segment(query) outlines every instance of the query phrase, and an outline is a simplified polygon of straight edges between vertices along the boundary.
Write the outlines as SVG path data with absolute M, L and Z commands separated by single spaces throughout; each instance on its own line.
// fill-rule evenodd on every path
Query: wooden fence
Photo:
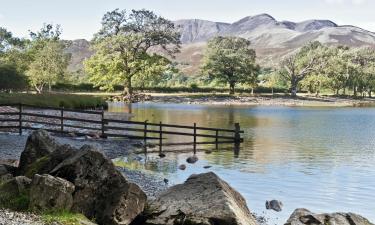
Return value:
M 162 147 L 168 145 L 193 145 L 193 150 L 196 154 L 196 145 L 213 144 L 218 148 L 218 144 L 232 143 L 237 146 L 244 141 L 240 135 L 245 132 L 241 130 L 239 123 L 234 123 L 234 129 L 229 129 L 200 127 L 195 123 L 191 126 L 160 123 L 151 123 L 147 120 L 143 122 L 104 118 L 104 111 L 77 110 L 51 107 L 39 107 L 31 105 L 21 104 L 0 104 L 0 107 L 8 107 L 17 108 L 19 111 L 0 112 L 0 130 L 7 129 L 15 131 L 22 135 L 23 130 L 36 130 L 41 128 L 36 125 L 46 126 L 42 128 L 50 132 L 65 134 L 72 133 L 78 135 L 92 135 L 93 133 L 103 138 L 112 137 L 121 137 L 135 139 L 142 139 L 145 147 L 148 140 L 158 140 L 159 152 L 162 152 Z M 192 138 L 192 142 L 176 143 L 163 143 L 166 135 L 187 136 Z M 55 114 L 44 114 L 44 110 L 53 111 Z M 197 138 L 202 138 L 209 139 L 209 141 L 197 141 Z M 27 126 L 24 124 L 34 124 Z

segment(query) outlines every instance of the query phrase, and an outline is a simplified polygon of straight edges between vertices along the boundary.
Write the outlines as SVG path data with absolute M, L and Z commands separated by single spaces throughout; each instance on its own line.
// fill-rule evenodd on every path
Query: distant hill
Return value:
M 232 23 L 227 23 L 217 22 L 195 19 L 187 19 L 175 21 L 181 32 L 182 49 L 175 59 L 179 64 L 180 69 L 185 73 L 191 75 L 197 74 L 207 41 L 212 38 L 219 35 L 224 36 L 236 36 L 245 38 L 251 41 L 258 55 L 260 64 L 267 66 L 276 65 L 283 56 L 312 41 L 319 41 L 325 44 L 332 45 L 345 45 L 353 47 L 364 46 L 370 46 L 375 47 L 375 33 L 363 29 L 358 27 L 347 25 L 339 25 L 329 20 L 307 20 L 302 22 L 278 21 L 267 13 L 254 16 L 249 16 Z M 72 53 L 73 58 L 70 69 L 81 68 L 81 60 L 90 56 L 89 43 L 84 40 L 75 40 L 71 46 L 66 50 Z

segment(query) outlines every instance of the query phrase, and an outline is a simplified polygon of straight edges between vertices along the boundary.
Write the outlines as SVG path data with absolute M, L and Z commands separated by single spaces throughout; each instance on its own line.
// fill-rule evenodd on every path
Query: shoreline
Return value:
M 206 94 L 198 93 L 200 94 L 184 93 L 163 94 L 157 93 L 150 93 L 153 99 L 145 102 L 158 103 L 190 104 L 211 105 L 218 105 L 251 106 L 277 106 L 300 107 L 358 107 L 375 106 L 375 99 L 366 98 L 360 99 L 345 98 L 330 96 L 322 96 L 318 97 L 306 95 L 300 96 L 296 98 L 292 98 L 288 96 L 277 95 L 275 96 L 268 95 L 250 96 L 243 95 L 233 96 L 218 94 Z

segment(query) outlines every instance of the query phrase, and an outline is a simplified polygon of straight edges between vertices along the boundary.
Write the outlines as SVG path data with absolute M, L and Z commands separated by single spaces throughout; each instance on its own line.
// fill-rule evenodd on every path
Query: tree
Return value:
M 0 54 L 1 54 L 14 47 L 21 46 L 23 45 L 23 40 L 19 39 L 20 38 L 13 37 L 13 34 L 5 29 L 5 28 L 0 27 Z
M 31 86 L 39 93 L 41 93 L 47 84 L 50 92 L 52 84 L 56 83 L 58 79 L 63 77 L 69 62 L 70 55 L 65 53 L 64 50 L 65 47 L 62 41 L 59 40 L 59 36 L 61 33 L 59 25 L 53 31 L 53 25 L 47 24 L 39 31 L 37 33 L 31 32 L 30 35 L 32 39 L 30 49 L 28 50 L 31 57 L 31 62 L 26 73 L 29 79 Z
M 281 63 L 281 69 L 280 73 L 284 78 L 290 82 L 290 91 L 292 97 L 296 97 L 298 89 L 298 85 L 300 81 L 301 81 L 313 73 L 317 73 L 323 67 L 324 63 L 324 57 L 325 57 L 324 53 L 326 49 L 321 43 L 317 42 L 313 42 L 301 48 L 298 52 L 286 57 Z
M 27 81 L 25 76 L 19 72 L 15 66 L 13 65 L 0 64 L 0 91 L 6 91 L 19 90 L 25 88 L 27 85 Z
M 95 36 L 93 45 L 94 55 L 85 62 L 85 68 L 95 86 L 99 86 L 102 90 L 112 90 L 115 85 L 124 84 L 124 95 L 132 95 L 132 79 L 148 78 L 143 73 L 159 75 L 170 68 L 170 64 L 169 60 L 161 55 L 155 53 L 157 49 L 164 53 L 168 56 L 172 56 L 179 51 L 180 43 L 180 33 L 175 28 L 172 22 L 161 17 L 148 10 L 132 10 L 130 14 L 123 10 L 116 9 L 105 14 L 102 20 L 102 28 Z
M 220 82 L 229 84 L 230 94 L 234 94 L 235 90 L 235 85 L 239 83 L 245 84 L 246 83 L 252 85 L 256 82 L 259 71 L 259 67 L 256 63 L 256 53 L 251 47 L 250 41 L 239 37 L 223 37 L 219 36 L 214 38 L 209 41 L 207 47 L 202 68 L 202 72 L 220 81 Z

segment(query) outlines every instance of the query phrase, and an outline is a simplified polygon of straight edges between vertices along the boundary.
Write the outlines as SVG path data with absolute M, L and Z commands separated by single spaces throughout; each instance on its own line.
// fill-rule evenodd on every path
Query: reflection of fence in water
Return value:
M 156 140 L 159 147 L 159 152 L 163 152 L 163 146 L 193 146 L 194 154 L 197 149 L 197 145 L 215 145 L 217 149 L 219 144 L 225 144 L 232 143 L 238 146 L 243 141 L 241 134 L 240 126 L 237 122 L 232 129 L 210 128 L 197 126 L 195 122 L 193 126 L 156 123 L 149 123 L 147 120 L 142 122 L 104 118 L 104 111 L 73 110 L 69 109 L 49 107 L 40 107 L 22 104 L 4 104 L 0 107 L 15 107 L 19 110 L 0 112 L 0 129 L 7 129 L 14 132 L 17 131 L 22 135 L 23 130 L 34 130 L 42 128 L 50 132 L 61 133 L 73 133 L 77 135 L 95 135 L 103 138 L 112 137 L 119 137 L 139 139 L 143 139 L 147 151 L 147 140 Z

